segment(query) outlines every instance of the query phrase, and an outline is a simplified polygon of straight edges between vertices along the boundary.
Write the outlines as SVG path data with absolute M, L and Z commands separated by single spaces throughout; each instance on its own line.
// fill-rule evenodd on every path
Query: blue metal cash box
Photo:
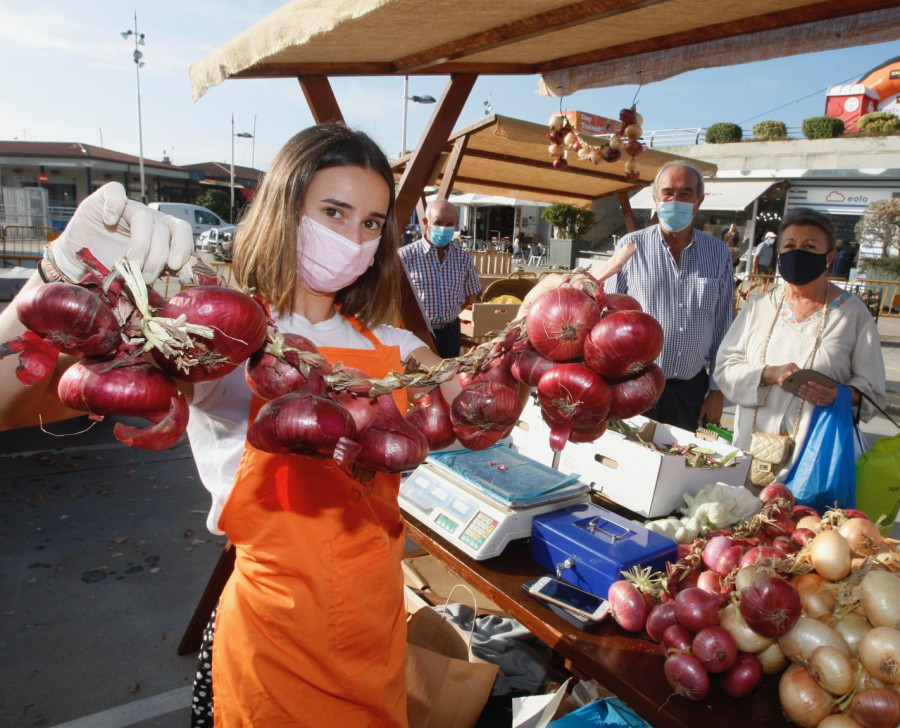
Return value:
M 634 566 L 651 567 L 652 571 L 663 571 L 667 561 L 676 562 L 679 549 L 674 541 L 646 529 L 639 524 L 591 503 L 584 503 L 537 515 L 533 518 L 531 540 L 531 558 L 561 578 L 580 588 L 606 599 L 611 583 L 621 578 L 621 572 Z

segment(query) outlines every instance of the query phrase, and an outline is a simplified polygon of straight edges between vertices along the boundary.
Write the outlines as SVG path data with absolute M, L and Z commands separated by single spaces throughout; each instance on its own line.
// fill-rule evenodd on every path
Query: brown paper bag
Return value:
M 469 636 L 462 633 L 454 623 L 431 608 L 421 608 L 409 617 L 406 668 L 409 725 L 413 728 L 472 728 L 477 721 L 489 697 L 499 668 L 472 655 Z

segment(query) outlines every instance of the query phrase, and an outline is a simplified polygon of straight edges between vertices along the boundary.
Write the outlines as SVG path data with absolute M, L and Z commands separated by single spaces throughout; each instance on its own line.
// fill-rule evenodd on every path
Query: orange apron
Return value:
M 246 444 L 233 489 L 220 516 L 220 525 L 236 548 L 236 567 L 222 594 L 217 617 L 213 665 L 214 717 L 217 728 L 289 728 L 305 726 L 346 728 L 407 727 L 407 712 L 404 670 L 406 635 L 401 562 L 406 535 L 398 504 L 399 474 L 379 474 L 367 485 L 346 476 L 331 460 L 265 453 Z M 383 345 L 354 319 L 349 320 L 375 345 L 375 350 L 320 348 L 320 352 L 331 362 L 340 361 L 378 378 L 401 366 L 399 348 Z M 406 407 L 405 391 L 393 392 L 401 411 Z M 250 414 L 252 421 L 264 401 L 254 397 Z

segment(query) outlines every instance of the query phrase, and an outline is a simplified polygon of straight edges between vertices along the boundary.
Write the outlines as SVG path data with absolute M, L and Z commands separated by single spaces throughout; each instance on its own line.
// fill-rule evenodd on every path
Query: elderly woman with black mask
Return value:
M 860 403 L 861 392 L 882 406 L 886 403 L 884 366 L 876 324 L 865 305 L 855 296 L 828 281 L 827 272 L 835 256 L 835 230 L 826 216 L 808 208 L 793 208 L 785 214 L 778 236 L 779 271 L 783 284 L 750 300 L 733 322 L 718 351 L 715 378 L 726 398 L 737 405 L 735 420 L 735 445 L 749 451 L 752 431 L 792 435 L 796 444 L 793 457 L 798 456 L 808 432 L 813 409 L 830 405 L 837 396 L 837 387 L 812 381 L 785 390 L 785 380 L 800 369 L 813 369 L 848 387 L 854 406 Z M 862 420 L 870 419 L 875 409 L 864 397 L 861 406 Z M 780 474 L 785 475 L 793 462 L 789 459 Z

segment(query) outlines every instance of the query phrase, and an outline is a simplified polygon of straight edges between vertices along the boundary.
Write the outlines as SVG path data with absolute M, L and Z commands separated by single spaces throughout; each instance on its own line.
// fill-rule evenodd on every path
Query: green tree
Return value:
M 545 208 L 542 213 L 543 219 L 560 230 L 565 237 L 574 240 L 583 238 L 594 224 L 595 220 L 593 211 L 562 203 L 558 203 Z
M 869 206 L 866 212 L 860 219 L 855 228 L 856 239 L 859 244 L 863 244 L 869 241 L 881 241 L 883 244 L 882 261 L 875 260 L 870 264 L 881 267 L 883 262 L 892 259 L 891 267 L 900 267 L 900 210 L 900 198 L 873 202 Z
M 756 123 L 752 129 L 755 139 L 761 141 L 781 140 L 787 138 L 787 131 L 786 126 L 783 121 L 769 120 Z
M 844 133 L 845 125 L 842 119 L 836 117 L 826 116 L 808 118 L 803 121 L 802 128 L 804 136 L 809 140 L 818 139 L 834 138 L 839 137 Z
M 210 188 L 198 196 L 195 204 L 205 207 L 214 212 L 226 221 L 229 219 L 230 199 L 230 194 L 220 189 Z

